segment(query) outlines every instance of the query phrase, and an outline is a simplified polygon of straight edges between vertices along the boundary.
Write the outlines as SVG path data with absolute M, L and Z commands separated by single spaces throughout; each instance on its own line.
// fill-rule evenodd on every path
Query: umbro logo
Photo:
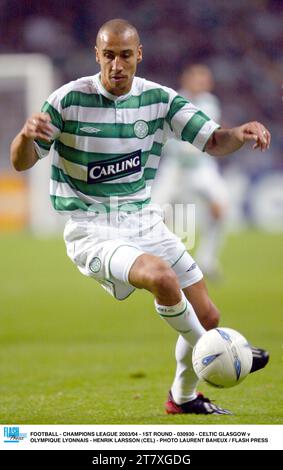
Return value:
M 95 134 L 102 131 L 100 130 L 102 129 L 100 129 L 93 127 L 81 127 L 80 130 L 86 133 L 91 134 Z
M 197 264 L 194 262 L 186 272 L 189 272 L 193 270 L 197 267 Z

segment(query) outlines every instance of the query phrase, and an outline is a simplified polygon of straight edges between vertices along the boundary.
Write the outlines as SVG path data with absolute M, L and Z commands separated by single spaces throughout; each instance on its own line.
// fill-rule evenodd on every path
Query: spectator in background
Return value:
M 165 158 L 159 180 L 154 189 L 154 201 L 162 203 L 172 203 L 176 202 L 195 203 L 198 197 L 203 200 L 206 210 L 206 217 L 202 220 L 200 242 L 195 257 L 204 274 L 208 277 L 215 280 L 220 276 L 219 253 L 223 239 L 225 227 L 225 221 L 228 205 L 228 193 L 225 181 L 221 175 L 216 159 L 207 153 L 203 153 L 187 142 L 170 139 L 164 149 Z M 213 119 L 220 123 L 221 114 L 220 103 L 216 96 L 211 93 L 214 87 L 214 81 L 211 71 L 206 65 L 196 64 L 185 68 L 181 76 L 181 89 L 178 93 L 189 100 Z M 170 186 L 169 192 L 167 181 L 171 180 L 173 173 L 175 177 L 175 184 Z

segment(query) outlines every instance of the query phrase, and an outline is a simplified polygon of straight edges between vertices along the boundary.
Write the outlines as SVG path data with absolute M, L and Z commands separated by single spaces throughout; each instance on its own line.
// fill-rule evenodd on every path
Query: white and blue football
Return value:
M 198 377 L 214 387 L 225 388 L 233 387 L 243 381 L 245 377 L 249 374 L 252 364 L 252 351 L 245 337 L 235 330 L 221 327 L 213 329 L 208 331 L 199 339 L 194 348 L 192 357 L 193 367 Z

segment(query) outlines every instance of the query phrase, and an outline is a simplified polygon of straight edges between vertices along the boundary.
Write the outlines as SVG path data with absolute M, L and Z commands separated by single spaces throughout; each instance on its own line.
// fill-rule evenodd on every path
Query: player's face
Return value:
M 106 32 L 101 35 L 98 43 L 96 47 L 96 61 L 100 64 L 101 72 L 101 80 L 104 87 L 111 94 L 119 96 L 127 93 L 130 91 L 133 79 L 136 72 L 137 65 L 142 59 L 142 46 L 137 44 L 136 37 L 131 33 L 127 32 L 121 35 L 114 34 L 110 32 Z

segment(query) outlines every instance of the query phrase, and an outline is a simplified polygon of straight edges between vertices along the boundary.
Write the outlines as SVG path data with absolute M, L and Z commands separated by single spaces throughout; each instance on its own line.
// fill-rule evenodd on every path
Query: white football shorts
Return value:
M 64 237 L 68 255 L 82 273 L 96 280 L 112 295 L 118 300 L 122 300 L 129 296 L 136 288 L 128 282 L 128 274 L 137 257 L 146 253 L 157 256 L 168 262 L 177 275 L 182 289 L 202 280 L 203 274 L 193 259 L 187 252 L 185 247 L 178 237 L 167 228 L 163 221 L 163 212 L 159 206 L 151 204 L 137 212 L 129 213 L 123 212 L 113 213 L 109 216 L 100 214 L 96 216 L 74 215 L 67 221 L 64 232 Z

